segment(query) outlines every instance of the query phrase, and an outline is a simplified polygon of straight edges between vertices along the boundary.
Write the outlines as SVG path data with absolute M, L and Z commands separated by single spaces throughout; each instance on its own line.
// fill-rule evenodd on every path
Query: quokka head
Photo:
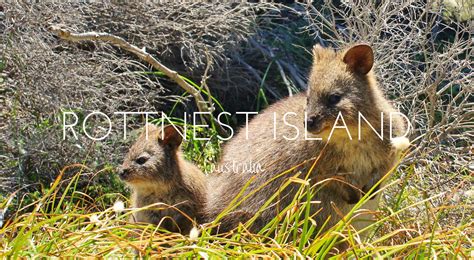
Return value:
M 364 113 L 374 107 L 373 99 L 374 99 L 370 90 L 371 84 L 375 84 L 371 71 L 374 61 L 374 55 L 371 47 L 365 44 L 358 44 L 345 50 L 336 52 L 332 49 L 326 48 L 316 45 L 313 49 L 313 54 L 314 58 L 313 65 L 309 80 L 306 109 L 306 129 L 313 134 L 321 134 L 331 129 L 340 112 L 348 128 L 357 124 L 358 112 Z
M 182 141 L 181 130 L 177 130 L 179 127 L 171 125 L 164 126 L 163 128 L 148 124 L 148 136 L 145 128 L 135 143 L 130 149 L 122 165 L 118 169 L 119 177 L 128 184 L 133 186 L 137 185 L 160 184 L 172 182 L 175 177 L 178 167 L 177 163 L 179 147 Z

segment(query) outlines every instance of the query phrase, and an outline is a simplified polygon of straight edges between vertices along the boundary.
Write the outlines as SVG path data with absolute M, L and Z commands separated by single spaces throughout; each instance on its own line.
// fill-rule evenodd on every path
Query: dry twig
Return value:
M 62 39 L 75 42 L 86 41 L 103 41 L 130 52 L 136 55 L 137 57 L 151 65 L 156 69 L 163 73 L 175 82 L 185 91 L 189 93 L 194 97 L 197 107 L 200 112 L 207 112 L 212 113 L 214 109 L 213 104 L 209 101 L 205 101 L 200 92 L 188 83 L 175 71 L 165 66 L 148 53 L 146 52 L 145 47 L 141 49 L 134 45 L 127 42 L 127 41 L 120 37 L 106 33 L 89 32 L 85 33 L 75 33 L 56 25 L 52 25 L 49 30 Z M 204 116 L 208 122 L 215 120 L 211 114 L 204 114 Z M 215 124 L 220 129 L 220 133 L 226 133 L 219 124 Z

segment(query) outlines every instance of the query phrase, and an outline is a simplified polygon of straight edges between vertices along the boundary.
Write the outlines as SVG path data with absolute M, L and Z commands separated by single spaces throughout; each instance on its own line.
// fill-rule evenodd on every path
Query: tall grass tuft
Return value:
M 258 233 L 248 232 L 248 227 L 255 219 L 241 225 L 231 232 L 215 235 L 211 229 L 218 224 L 218 220 L 240 202 L 245 196 L 238 197 L 228 209 L 212 223 L 204 224 L 198 227 L 199 233 L 194 230 L 192 235 L 174 234 L 153 225 L 131 223 L 127 220 L 133 212 L 140 209 L 121 208 L 122 201 L 129 205 L 129 200 L 120 194 L 106 194 L 93 198 L 75 188 L 79 179 L 84 177 L 82 173 L 84 165 L 70 165 L 68 170 L 75 169 L 78 173 L 70 179 L 64 181 L 62 171 L 48 189 L 43 190 L 41 196 L 32 203 L 20 204 L 20 210 L 4 223 L 0 231 L 0 257 L 31 257 L 60 256 L 88 257 L 92 256 L 117 257 L 153 256 L 206 258 L 215 257 L 285 257 L 300 258 L 309 257 L 319 259 L 330 257 L 367 258 L 388 258 L 397 257 L 420 258 L 424 257 L 457 258 L 468 258 L 472 253 L 472 211 L 455 226 L 441 226 L 438 221 L 446 211 L 429 207 L 430 201 L 437 198 L 433 197 L 426 198 L 410 205 L 402 205 L 397 197 L 385 202 L 381 211 L 372 213 L 377 221 L 359 232 L 350 225 L 355 216 L 360 213 L 357 209 L 368 197 L 364 197 L 344 219 L 323 233 L 319 231 L 322 225 L 317 225 L 308 208 L 317 206 L 316 196 L 319 186 L 311 186 L 306 177 L 298 175 L 292 177 L 283 185 L 299 184 L 300 188 L 292 203 L 285 208 Z M 417 220 L 403 219 L 403 213 L 414 210 L 421 205 L 426 206 L 426 214 L 430 215 L 430 222 L 422 222 L 422 217 Z M 404 182 L 404 179 L 391 179 L 385 187 L 392 187 Z M 459 209 L 468 211 L 473 209 L 471 205 L 458 205 Z M 348 246 L 344 252 L 336 249 L 344 243 Z M 279 196 L 277 192 L 265 205 L 269 204 Z M 115 200 L 120 202 L 118 207 L 111 202 Z M 428 227 L 421 231 L 416 225 Z M 398 194 L 404 194 L 406 185 Z

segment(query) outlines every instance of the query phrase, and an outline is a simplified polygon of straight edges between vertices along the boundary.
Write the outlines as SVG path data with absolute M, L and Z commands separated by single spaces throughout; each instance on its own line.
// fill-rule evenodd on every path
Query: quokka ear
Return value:
M 314 62 L 315 61 L 319 61 L 321 58 L 321 53 L 326 49 L 319 44 L 315 44 L 313 47 L 312 51 L 313 55 Z
M 352 47 L 346 51 L 343 58 L 343 62 L 347 64 L 348 69 L 353 72 L 361 75 L 365 75 L 372 69 L 374 61 L 374 56 L 372 48 L 366 44 L 359 44 Z
M 159 144 L 164 146 L 166 145 L 175 148 L 179 147 L 182 142 L 183 138 L 182 136 L 183 130 L 181 127 L 173 125 L 165 125 L 161 131 L 160 136 L 158 140 Z

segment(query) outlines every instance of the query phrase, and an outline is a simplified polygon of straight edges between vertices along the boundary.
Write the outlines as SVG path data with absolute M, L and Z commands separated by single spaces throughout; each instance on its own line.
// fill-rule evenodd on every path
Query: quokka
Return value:
M 246 130 L 243 129 L 224 146 L 223 155 L 216 170 L 208 179 L 209 186 L 205 211 L 207 221 L 211 221 L 228 206 L 246 184 L 250 183 L 241 198 L 248 196 L 238 207 L 221 220 L 220 230 L 226 231 L 256 215 L 267 200 L 276 193 L 289 178 L 299 172 L 303 179 L 313 164 L 315 165 L 309 176 L 310 184 L 315 185 L 318 181 L 324 183 L 313 199 L 321 202 L 312 207 L 312 213 L 321 210 L 315 217 L 317 225 L 321 226 L 329 216 L 329 227 L 341 219 L 341 214 L 346 214 L 361 197 L 368 191 L 395 165 L 400 147 L 392 145 L 390 138 L 390 125 L 388 120 L 381 121 L 381 112 L 386 116 L 395 111 L 383 95 L 377 84 L 372 68 L 374 61 L 371 46 L 360 44 L 340 51 L 314 46 L 313 51 L 314 60 L 308 83 L 308 92 L 289 97 L 274 104 L 250 121 Z M 291 184 L 283 190 L 277 200 L 261 211 L 259 216 L 252 226 L 251 230 L 258 231 L 294 200 L 299 184 Z M 262 172 L 236 171 L 223 171 L 225 165 L 231 165 L 236 162 L 259 164 Z M 367 124 L 361 124 L 361 137 L 357 139 L 359 111 L 372 126 L 383 126 L 383 136 L 382 140 Z M 394 136 L 399 136 L 405 133 L 405 124 L 401 118 L 395 118 L 391 126 Z M 373 198 L 364 204 L 363 208 L 373 210 L 377 208 L 379 195 L 372 194 Z M 348 128 L 335 128 L 331 135 L 332 127 L 340 112 Z M 352 224 L 357 228 L 365 227 L 368 223 L 362 218 Z M 293 171 L 278 177 L 283 172 L 298 165 Z M 319 137 L 323 140 L 305 140 L 309 137 Z M 348 130 L 355 138 L 349 139 Z M 276 179 L 265 185 L 272 178 Z
M 119 176 L 132 190 L 131 204 L 135 208 L 142 208 L 157 203 L 163 203 L 144 210 L 137 211 L 133 214 L 132 221 L 158 224 L 167 230 L 175 232 L 188 233 L 195 223 L 202 221 L 202 213 L 205 197 L 205 175 L 194 165 L 183 158 L 180 149 L 182 138 L 180 134 L 174 126 L 168 125 L 163 128 L 148 124 L 148 137 L 145 128 L 136 142 L 130 149 L 122 165 L 119 169 Z

